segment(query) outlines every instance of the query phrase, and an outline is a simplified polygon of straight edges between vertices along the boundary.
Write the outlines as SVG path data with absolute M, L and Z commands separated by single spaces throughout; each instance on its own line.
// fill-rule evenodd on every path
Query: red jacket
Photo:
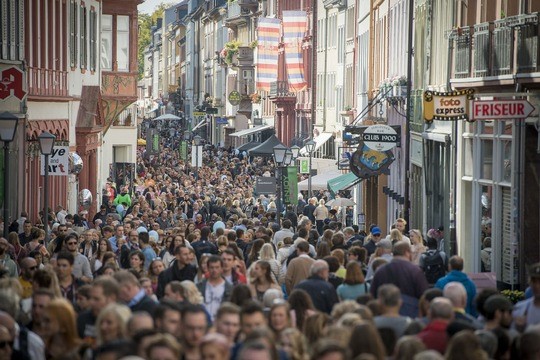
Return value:
M 425 345 L 427 349 L 435 350 L 444 355 L 447 346 L 448 340 L 448 336 L 446 332 L 446 329 L 448 325 L 448 322 L 443 320 L 433 320 L 417 335 L 422 341 Z

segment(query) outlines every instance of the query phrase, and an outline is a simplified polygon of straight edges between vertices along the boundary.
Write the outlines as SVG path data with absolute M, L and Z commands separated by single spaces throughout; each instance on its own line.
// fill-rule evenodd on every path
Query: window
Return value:
M 130 38 L 129 29 L 129 16 L 123 16 L 117 15 L 117 37 L 116 41 L 117 59 L 117 71 L 129 71 L 129 42 Z
M 347 9 L 347 39 L 353 39 L 355 35 L 354 31 L 355 29 L 355 8 L 354 6 Z
M 337 60 L 338 64 L 343 64 L 345 56 L 345 48 L 344 43 L 345 45 L 344 32 L 344 27 L 342 26 L 338 28 L 338 52 L 337 56 L 338 56 Z
M 87 38 L 87 11 L 86 7 L 81 6 L 80 9 L 80 65 L 81 69 L 87 69 L 87 54 L 88 49 Z
M 89 67 L 91 71 L 95 71 L 97 64 L 97 15 L 95 9 L 92 8 L 90 12 L 90 24 L 89 41 L 90 45 L 89 52 L 90 57 L 89 62 Z
M 73 69 L 77 66 L 77 62 L 78 28 L 78 7 L 77 2 L 71 1 L 70 6 L 70 40 L 69 44 L 70 48 L 70 64 Z
M 103 14 L 101 20 L 101 62 L 100 62 L 102 70 L 112 70 L 112 15 L 107 15 Z

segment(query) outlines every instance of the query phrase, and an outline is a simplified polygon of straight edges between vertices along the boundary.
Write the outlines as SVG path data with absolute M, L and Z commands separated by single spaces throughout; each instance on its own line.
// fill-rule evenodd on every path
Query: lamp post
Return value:
M 281 173 L 281 167 L 283 166 L 288 148 L 283 145 L 278 143 L 273 149 L 274 159 L 276 167 L 276 174 L 278 178 L 277 185 L 276 208 L 277 206 L 276 213 L 276 219 L 279 225 L 280 223 L 281 199 L 281 194 L 282 190 L 281 181 L 282 176 Z
M 315 149 L 316 143 L 311 138 L 305 145 L 306 148 L 309 154 L 309 165 L 308 186 L 308 200 L 311 196 L 312 190 L 312 173 L 311 175 L 312 169 L 312 156 Z
M 196 181 L 198 181 L 198 177 L 199 159 L 199 147 L 201 143 L 202 138 L 198 135 L 194 136 L 193 140 L 196 150 L 195 164 L 196 168 L 195 173 L 195 177 Z
M 44 227 L 45 235 L 44 244 L 47 248 L 49 238 L 48 225 L 48 220 L 49 216 L 48 209 L 48 188 L 49 166 L 49 157 L 52 153 L 56 136 L 48 132 L 44 131 L 38 137 L 40 149 L 41 154 L 44 155 L 44 208 Z
M 185 149 L 185 156 L 184 160 L 186 163 L 187 166 L 188 158 L 188 143 L 190 139 L 191 134 L 190 131 L 186 130 L 184 132 L 183 138 Z
M 3 236 L 6 240 L 8 238 L 9 224 L 9 208 L 8 204 L 9 182 L 9 143 L 13 141 L 14 139 L 18 123 L 18 118 L 14 115 L 8 112 L 4 112 L 0 114 L 0 140 L 3 142 L 4 160 L 3 203 L 3 216 L 4 225 Z

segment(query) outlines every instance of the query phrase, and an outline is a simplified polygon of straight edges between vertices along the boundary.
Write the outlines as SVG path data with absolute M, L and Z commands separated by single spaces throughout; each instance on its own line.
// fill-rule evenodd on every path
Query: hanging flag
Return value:
M 278 75 L 278 49 L 280 38 L 280 20 L 273 18 L 259 18 L 258 29 L 258 43 L 257 47 L 258 51 L 257 68 L 257 90 L 270 91 L 270 84 L 277 81 Z
M 304 63 L 302 53 L 302 44 L 307 26 L 307 13 L 304 11 L 283 11 L 283 39 L 285 46 L 285 59 L 287 74 L 289 85 L 289 91 L 294 92 L 298 92 L 303 90 L 307 87 L 307 83 L 304 77 Z

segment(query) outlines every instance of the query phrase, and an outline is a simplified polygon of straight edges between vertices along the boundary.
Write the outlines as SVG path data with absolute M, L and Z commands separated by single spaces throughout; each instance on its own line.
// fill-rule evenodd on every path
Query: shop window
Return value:
M 502 172 L 501 176 L 503 181 L 507 182 L 511 182 L 512 168 L 512 140 L 501 140 L 502 147 L 501 145 L 502 155 L 502 163 L 500 167 Z
M 481 207 L 481 268 L 483 272 L 492 272 L 492 258 L 491 254 L 492 250 L 492 210 L 493 188 L 491 185 L 482 186 L 481 199 L 480 201 Z
M 493 176 L 493 141 L 488 139 L 481 139 L 481 155 L 480 159 L 481 163 L 481 168 L 480 166 L 481 171 L 480 178 L 492 180 Z

